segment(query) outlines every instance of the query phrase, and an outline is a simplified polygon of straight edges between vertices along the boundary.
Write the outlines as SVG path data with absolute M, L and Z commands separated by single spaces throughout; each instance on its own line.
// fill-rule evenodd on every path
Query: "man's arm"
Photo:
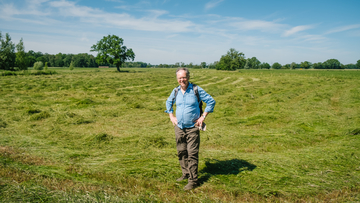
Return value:
M 171 121 L 174 126 L 178 124 L 177 122 L 177 118 L 174 116 L 173 111 L 173 106 L 175 98 L 175 88 L 170 95 L 166 102 L 166 109 L 168 110 L 164 111 L 169 114 L 169 117 Z
M 215 106 L 216 103 L 214 99 L 200 87 L 198 85 L 198 90 L 200 98 L 200 99 L 206 103 L 206 107 L 203 114 L 199 116 L 201 117 L 198 119 L 197 120 L 195 125 L 198 126 L 202 126 L 203 121 L 204 123 L 205 118 L 209 113 L 213 112 L 213 110 Z
M 206 103 L 206 107 L 204 111 L 205 112 L 212 113 L 214 109 L 216 103 L 214 99 L 206 92 L 200 87 L 198 85 L 198 90 L 201 101 L 205 102 Z

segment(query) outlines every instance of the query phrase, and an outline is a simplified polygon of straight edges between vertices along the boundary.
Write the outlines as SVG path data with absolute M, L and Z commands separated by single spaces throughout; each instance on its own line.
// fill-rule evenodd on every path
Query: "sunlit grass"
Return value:
M 76 69 L 72 70 L 57 68 L 54 75 L 34 75 L 0 76 L 0 198 L 9 201 L 103 201 L 117 202 L 160 201 L 194 202 L 203 201 L 248 201 L 252 202 L 271 201 L 296 201 L 327 202 L 331 200 L 342 201 L 359 201 L 360 165 L 359 141 L 360 127 L 360 98 L 359 71 L 244 70 L 233 72 L 210 70 L 191 70 L 191 80 L 212 95 L 217 102 L 214 112 L 206 120 L 208 131 L 201 133 L 200 162 L 200 187 L 191 192 L 181 190 L 186 182 L 178 183 L 173 180 L 182 175 L 177 160 L 173 129 L 165 112 L 165 101 L 176 84 L 175 69 L 124 69 L 120 74 L 113 69 Z

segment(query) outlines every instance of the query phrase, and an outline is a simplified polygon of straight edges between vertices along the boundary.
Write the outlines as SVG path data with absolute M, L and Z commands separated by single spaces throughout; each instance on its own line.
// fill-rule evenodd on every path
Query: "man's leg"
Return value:
M 190 184 L 196 185 L 198 181 L 198 160 L 200 141 L 200 132 L 198 128 L 195 127 L 193 128 L 186 129 L 187 139 L 187 143 L 188 161 L 189 181 Z
M 183 179 L 187 179 L 188 175 L 189 177 L 188 166 L 188 159 L 187 144 L 186 135 L 184 131 L 177 126 L 175 126 L 176 148 L 177 146 L 178 157 L 182 172 L 183 176 L 177 180 L 180 181 Z

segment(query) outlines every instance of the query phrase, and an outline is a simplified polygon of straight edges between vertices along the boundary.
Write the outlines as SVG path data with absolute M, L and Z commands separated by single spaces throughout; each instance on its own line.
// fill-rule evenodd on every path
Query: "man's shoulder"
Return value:
M 191 84 L 193 88 L 197 87 L 195 88 L 201 88 L 202 89 L 200 86 L 194 83 L 188 83 Z
M 191 84 L 193 85 L 193 89 L 197 91 L 202 90 L 204 89 L 199 86 L 200 85 L 195 84 Z
M 180 89 L 180 85 L 179 85 L 173 88 L 175 89 L 172 90 L 176 91 Z

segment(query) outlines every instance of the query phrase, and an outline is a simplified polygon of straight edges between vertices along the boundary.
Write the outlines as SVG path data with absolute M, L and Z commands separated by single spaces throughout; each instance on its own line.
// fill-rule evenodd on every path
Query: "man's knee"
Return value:
M 181 157 L 185 157 L 183 156 L 187 157 L 188 156 L 188 152 L 185 150 L 181 150 L 183 151 L 178 151 L 178 157 L 180 158 Z

